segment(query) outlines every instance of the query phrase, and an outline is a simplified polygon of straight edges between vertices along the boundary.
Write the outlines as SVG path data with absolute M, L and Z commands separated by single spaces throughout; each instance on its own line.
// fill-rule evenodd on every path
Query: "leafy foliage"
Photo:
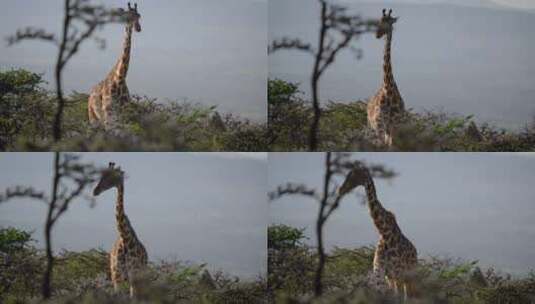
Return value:
M 31 233 L 14 228 L 8 227 L 10 228 L 0 228 L 0 251 L 8 253 L 9 252 L 13 252 L 21 250 L 28 246 L 30 241 L 32 241 L 31 237 Z
M 133 96 L 132 101 L 121 108 L 118 119 L 120 123 L 119 129 L 112 132 L 90 126 L 87 117 L 87 103 L 88 95 L 75 92 L 65 99 L 62 140 L 54 143 L 52 126 L 57 105 L 57 97 L 53 93 L 42 89 L 42 76 L 23 70 L 0 72 L 0 79 L 7 79 L 2 86 L 7 93 L 0 96 L 0 150 L 26 150 L 35 151 L 52 150 L 75 151 L 220 151 L 224 150 L 239 151 L 264 151 L 268 149 L 266 125 L 262 123 L 257 123 L 228 114 L 222 115 L 217 111 L 215 106 L 206 106 L 184 102 L 169 102 L 164 104 L 148 97 Z
M 41 75 L 25 70 L 21 69 L 19 70 L 11 70 L 6 72 L 0 73 L 0 96 L 3 96 L 7 94 L 20 95 L 34 93 L 39 90 L 39 85 L 43 84 L 44 82 Z
M 150 263 L 147 275 L 143 280 L 137 301 L 132 301 L 128 296 L 128 289 L 126 285 L 118 293 L 114 293 L 110 278 L 108 253 L 101 249 L 92 249 L 84 252 L 61 251 L 56 257 L 56 264 L 52 283 L 54 293 L 48 303 L 265 303 L 266 284 L 262 278 L 251 281 L 244 281 L 219 271 L 212 274 L 206 269 L 206 265 L 196 265 L 179 262 L 160 261 L 155 263 Z M 46 259 L 44 252 L 36 248 L 26 241 L 23 246 L 9 253 L 3 262 L 0 258 L 0 303 L 30 303 L 39 298 L 40 294 L 41 278 L 44 272 Z M 15 228 L 0 229 L 0 235 L 12 235 L 14 230 L 17 235 L 26 236 L 32 234 Z M 1 249 L 0 254 L 6 254 Z
M 472 115 L 468 116 L 429 112 L 416 113 L 409 110 L 398 126 L 392 150 L 403 151 L 489 151 L 493 152 L 508 151 L 535 151 L 535 122 L 518 131 L 511 131 L 494 127 L 487 124 L 476 124 Z M 307 150 L 307 142 L 309 134 L 309 125 L 312 118 L 313 109 L 310 103 L 302 98 L 299 91 L 298 84 L 288 82 L 278 79 L 270 79 L 268 86 L 272 93 L 268 94 L 269 116 L 269 134 L 272 151 L 298 151 Z M 374 133 L 367 125 L 367 116 L 366 103 L 362 101 L 342 102 L 331 102 L 323 106 L 318 135 L 318 151 L 381 151 L 389 148 L 377 144 L 377 139 Z
M 314 57 L 314 63 L 310 77 L 312 96 L 312 118 L 309 130 L 309 135 L 308 146 L 309 150 L 314 151 L 318 150 L 318 133 L 321 115 L 322 113 L 319 98 L 319 85 L 321 77 L 334 62 L 341 50 L 348 48 L 352 50 L 356 53 L 357 60 L 361 57 L 362 51 L 350 43 L 358 39 L 362 34 L 371 33 L 377 30 L 379 24 L 378 20 L 370 19 L 366 20 L 357 15 L 349 14 L 347 8 L 337 4 L 333 4 L 325 0 L 318 0 L 320 7 L 320 25 L 318 33 L 318 47 L 314 48 L 310 43 L 303 42 L 300 38 L 294 38 L 284 37 L 281 39 L 273 40 L 268 48 L 268 53 L 272 53 L 280 50 L 287 50 L 292 49 L 304 52 Z
M 285 248 L 295 248 L 300 245 L 302 245 L 302 240 L 307 239 L 304 235 L 305 228 L 299 229 L 285 225 L 273 225 L 268 227 L 268 248 L 271 248 L 279 250 Z
M 270 300 L 280 303 L 400 303 L 398 299 L 389 290 L 375 283 L 371 277 L 374 247 L 348 248 L 335 248 L 328 253 L 325 266 L 324 293 L 319 299 L 312 296 L 314 287 L 314 272 L 318 259 L 314 249 L 301 242 L 305 238 L 301 238 L 295 247 L 269 248 L 268 259 Z M 416 303 L 476 303 L 480 304 L 509 303 L 533 303 L 535 299 L 535 276 L 531 274 L 525 278 L 514 278 L 507 274 L 501 274 L 491 267 L 483 272 L 476 261 L 455 260 L 444 258 L 430 257 L 419 262 L 415 276 L 418 282 L 416 287 L 417 298 L 412 300 Z M 301 230 L 283 225 L 285 230 L 292 229 Z M 270 229 L 279 229 L 279 225 L 270 227 Z

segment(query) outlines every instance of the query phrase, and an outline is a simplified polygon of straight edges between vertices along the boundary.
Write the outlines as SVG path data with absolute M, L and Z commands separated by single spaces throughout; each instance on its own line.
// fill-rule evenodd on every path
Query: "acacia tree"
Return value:
M 52 43 L 57 46 L 58 50 L 55 67 L 55 78 L 57 99 L 58 103 L 52 128 L 55 143 L 60 140 L 62 135 L 62 120 L 65 102 L 62 79 L 64 69 L 67 64 L 80 49 L 83 42 L 91 38 L 95 40 L 101 48 L 105 48 L 105 41 L 98 37 L 93 37 L 94 32 L 106 24 L 114 22 L 124 22 L 123 16 L 119 10 L 112 10 L 100 5 L 93 5 L 90 0 L 64 0 L 64 14 L 61 35 L 58 37 L 54 34 L 40 28 L 27 27 L 18 31 L 7 39 L 10 45 L 26 40 L 40 40 Z
M 324 247 L 323 229 L 328 219 L 339 206 L 343 196 L 338 195 L 338 185 L 336 182 L 337 177 L 345 177 L 349 171 L 358 166 L 365 166 L 369 169 L 372 176 L 376 178 L 391 179 L 395 177 L 397 173 L 379 164 L 367 164 L 363 161 L 351 159 L 351 154 L 347 153 L 334 153 L 328 152 L 325 156 L 325 171 L 323 179 L 323 186 L 320 192 L 303 184 L 288 183 L 277 187 L 275 191 L 270 192 L 269 196 L 271 201 L 290 195 L 299 195 L 309 197 L 319 203 L 318 214 L 316 220 L 316 230 L 318 262 L 316 270 L 314 282 L 315 290 L 315 296 L 321 296 L 323 292 L 323 287 L 322 280 L 326 259 Z
M 55 151 L 53 162 L 53 173 L 51 194 L 47 195 L 44 191 L 35 190 L 32 186 L 16 186 L 11 188 L 7 188 L 3 194 L 0 194 L 0 203 L 19 198 L 29 198 L 43 203 L 47 205 L 47 213 L 44 227 L 46 259 L 46 267 L 42 284 L 42 295 L 45 300 L 51 297 L 51 288 L 52 272 L 54 265 L 54 258 L 52 248 L 52 231 L 54 226 L 62 215 L 67 211 L 71 203 L 76 199 L 81 197 L 85 200 L 89 201 L 93 204 L 94 201 L 91 196 L 85 194 L 85 190 L 94 183 L 101 170 L 89 163 L 84 163 L 80 161 L 80 156 L 73 154 L 61 154 Z
M 350 45 L 355 40 L 362 34 L 375 31 L 379 22 L 374 19 L 364 19 L 359 16 L 347 14 L 347 9 L 341 6 L 330 4 L 325 0 L 318 0 L 321 8 L 318 44 L 315 49 L 310 43 L 303 42 L 298 38 L 291 38 L 285 37 L 279 40 L 272 41 L 268 49 L 268 53 L 272 53 L 278 50 L 285 49 L 293 49 L 305 52 L 314 57 L 314 63 L 310 79 L 313 108 L 313 118 L 309 133 L 309 151 L 316 151 L 318 147 L 318 137 L 319 125 L 321 114 L 321 109 L 319 101 L 319 85 L 320 79 L 326 70 L 335 60 L 340 51 L 349 47 L 357 53 L 357 58 L 361 58 L 361 50 Z

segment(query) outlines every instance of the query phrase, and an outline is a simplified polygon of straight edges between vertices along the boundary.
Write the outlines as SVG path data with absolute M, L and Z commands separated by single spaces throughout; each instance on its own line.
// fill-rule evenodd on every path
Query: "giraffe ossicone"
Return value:
M 125 36 L 121 55 L 116 63 L 105 79 L 93 87 L 89 95 L 88 104 L 88 116 L 90 124 L 94 126 L 102 126 L 107 129 L 112 129 L 117 122 L 117 113 L 122 105 L 130 101 L 129 91 L 126 82 L 126 78 L 130 61 L 132 42 L 132 33 L 134 28 L 136 32 L 141 32 L 140 20 L 141 16 L 138 11 L 136 2 L 133 8 L 129 1 L 127 10 L 121 9 L 118 12 L 125 20 L 126 25 Z
M 376 37 L 379 39 L 386 35 L 383 63 L 383 81 L 382 85 L 378 91 L 370 100 L 367 105 L 368 123 L 370 127 L 374 130 L 379 138 L 381 144 L 391 147 L 392 146 L 396 125 L 405 112 L 405 106 L 402 98 L 395 81 L 392 69 L 391 54 L 391 50 L 393 26 L 397 21 L 399 17 L 392 17 L 392 8 L 388 12 L 383 8 L 383 14 L 378 26 Z
M 112 281 L 115 291 L 118 291 L 120 283 L 124 282 L 128 282 L 130 286 L 130 296 L 133 297 L 137 294 L 138 286 L 138 281 L 146 269 L 148 261 L 148 256 L 145 247 L 138 238 L 124 210 L 124 171 L 119 167 L 115 167 L 115 163 L 110 162 L 107 169 L 101 171 L 101 177 L 97 185 L 94 189 L 93 194 L 97 196 L 110 189 L 117 188 L 116 212 L 115 212 L 117 229 L 119 235 L 110 252 L 110 269 Z

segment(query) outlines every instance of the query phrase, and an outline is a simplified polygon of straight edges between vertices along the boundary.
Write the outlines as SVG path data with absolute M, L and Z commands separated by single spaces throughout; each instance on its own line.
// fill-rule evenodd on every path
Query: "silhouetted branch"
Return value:
M 350 46 L 352 50 L 357 50 L 358 54 L 357 58 L 361 58 L 361 51 L 351 46 L 351 42 L 355 40 L 362 34 L 375 31 L 378 24 L 378 20 L 365 20 L 358 16 L 348 15 L 345 7 L 330 4 L 325 0 L 318 0 L 321 8 L 318 46 L 315 50 L 310 44 L 302 41 L 298 38 L 284 38 L 272 41 L 268 49 L 269 54 L 282 49 L 293 49 L 305 52 L 315 56 L 314 64 L 310 80 L 311 84 L 312 98 L 314 114 L 309 135 L 309 151 L 316 151 L 318 144 L 318 131 L 321 114 L 321 110 L 319 102 L 319 82 L 321 77 L 330 65 L 335 62 L 336 56 L 344 49 Z
M 55 151 L 53 164 L 54 172 L 52 183 L 51 197 L 46 196 L 44 192 L 36 190 L 32 187 L 17 186 L 13 188 L 8 188 L 4 194 L 0 195 L 0 203 L 17 198 L 28 198 L 44 202 L 48 205 L 44 231 L 45 235 L 46 258 L 47 264 L 43 278 L 42 291 L 43 298 L 48 299 L 51 295 L 51 284 L 54 262 L 54 258 L 52 250 L 52 229 L 61 216 L 65 213 L 72 202 L 80 196 L 85 199 L 84 192 L 96 179 L 101 170 L 96 168 L 91 164 L 80 162 L 80 156 L 72 154 L 61 154 Z
M 271 200 L 275 200 L 288 195 L 297 195 L 295 194 L 307 196 L 317 199 L 319 199 L 314 189 L 310 189 L 305 186 L 306 185 L 300 184 L 295 184 L 289 183 L 284 186 L 278 186 L 276 191 L 273 191 L 269 193 L 269 199 Z
M 314 198 L 319 204 L 318 214 L 316 220 L 316 227 L 318 264 L 316 270 L 314 282 L 315 292 L 315 296 L 320 296 L 323 292 L 323 287 L 322 280 L 326 258 L 324 249 L 323 230 L 325 224 L 329 218 L 339 207 L 343 196 L 338 195 L 338 186 L 333 178 L 338 177 L 345 177 L 347 173 L 357 167 L 362 166 L 368 167 L 371 175 L 376 178 L 391 179 L 398 175 L 396 172 L 380 164 L 368 164 L 361 160 L 356 160 L 352 159 L 352 154 L 343 152 L 335 153 L 327 152 L 324 163 L 325 169 L 323 180 L 323 189 L 319 192 L 302 184 L 293 184 L 289 183 L 283 186 L 279 186 L 276 191 L 270 192 L 270 199 L 275 200 L 287 195 L 301 195 Z
M 16 34 L 7 38 L 8 44 L 10 46 L 16 43 L 20 42 L 24 40 L 41 40 L 51 42 L 56 45 L 60 45 L 57 39 L 54 34 L 48 33 L 43 29 L 38 29 L 31 27 L 26 28 L 17 30 Z
M 0 203 L 3 203 L 13 199 L 25 197 L 30 198 L 44 202 L 48 204 L 48 199 L 44 193 L 45 192 L 38 191 L 31 187 L 16 186 L 13 188 L 7 188 L 4 194 L 0 194 Z
M 72 57 L 78 52 L 83 42 L 90 38 L 96 30 L 106 24 L 116 22 L 123 22 L 125 21 L 120 11 L 107 9 L 104 6 L 91 4 L 91 0 L 65 0 L 62 33 L 58 40 L 53 34 L 47 32 L 43 29 L 37 29 L 30 27 L 23 30 L 18 30 L 16 34 L 7 38 L 9 46 L 25 40 L 33 40 L 37 39 L 52 42 L 59 47 L 55 67 L 56 91 L 58 103 L 53 125 L 53 135 L 56 142 L 61 139 L 62 127 L 62 119 L 65 103 L 62 84 L 62 76 L 63 70 Z M 104 44 L 102 39 L 97 38 L 96 41 L 101 48 Z
M 268 48 L 268 54 L 270 54 L 282 49 L 295 49 L 306 52 L 311 54 L 315 54 L 315 50 L 312 48 L 310 44 L 302 42 L 301 40 L 297 38 L 291 39 L 285 37 L 279 40 L 274 40 Z

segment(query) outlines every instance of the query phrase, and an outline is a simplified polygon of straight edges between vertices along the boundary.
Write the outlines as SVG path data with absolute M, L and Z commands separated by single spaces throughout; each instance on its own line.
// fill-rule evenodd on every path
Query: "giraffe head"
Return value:
M 349 172 L 346 177 L 343 184 L 338 190 L 338 195 L 344 195 L 350 192 L 354 189 L 360 186 L 365 186 L 369 179 L 370 178 L 369 173 L 367 168 L 359 164 Z
M 141 28 L 140 23 L 141 16 L 138 12 L 138 10 L 137 3 L 134 3 L 133 9 L 130 2 L 128 2 L 128 9 L 125 11 L 123 8 L 119 9 L 119 11 L 125 19 L 128 24 L 133 24 L 136 31 L 137 32 L 141 32 Z
M 118 187 L 123 184 L 124 178 L 124 173 L 119 167 L 115 167 L 115 163 L 110 162 L 108 168 L 102 171 L 100 180 L 95 188 L 92 195 L 97 196 L 101 193 L 114 187 Z
M 377 39 L 383 38 L 382 37 L 386 34 L 391 33 L 393 30 L 393 26 L 397 21 L 399 17 L 392 17 L 392 9 L 388 10 L 388 15 L 386 9 L 383 9 L 382 14 L 383 12 L 383 15 L 378 25 L 378 29 L 376 35 Z

